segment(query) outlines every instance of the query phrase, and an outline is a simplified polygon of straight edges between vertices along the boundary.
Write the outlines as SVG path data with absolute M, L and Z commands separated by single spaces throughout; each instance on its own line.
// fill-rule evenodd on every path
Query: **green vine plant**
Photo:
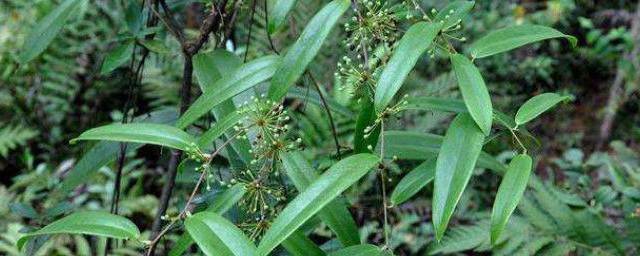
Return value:
M 180 255 L 195 244 L 206 255 L 269 255 L 281 249 L 292 255 L 392 255 L 389 245 L 390 228 L 387 209 L 402 204 L 432 181 L 433 187 L 431 218 L 437 242 L 444 237 L 457 205 L 476 167 L 493 169 L 502 180 L 496 195 L 487 232 L 491 246 L 504 242 L 503 231 L 526 189 L 535 162 L 518 134 L 529 122 L 558 104 L 573 97 L 549 92 L 534 96 L 518 107 L 514 118 L 495 109 L 481 73 L 474 63 L 491 56 L 542 40 L 565 38 L 575 47 L 576 39 L 552 28 L 536 25 L 516 25 L 491 31 L 466 47 L 467 39 L 462 31 L 464 19 L 476 4 L 472 1 L 454 1 L 439 10 L 424 10 L 418 1 L 393 2 L 366 0 L 334 0 L 327 3 L 308 21 L 293 43 L 284 46 L 281 54 L 263 54 L 242 62 L 239 56 L 220 48 L 235 23 L 227 18 L 234 12 L 255 11 L 257 1 L 214 1 L 197 35 L 183 34 L 164 0 L 158 0 L 128 11 L 150 14 L 146 19 L 159 19 L 158 26 L 146 27 L 145 19 L 129 15 L 127 32 L 105 59 L 102 72 L 107 73 L 126 64 L 131 56 L 153 54 L 180 55 L 184 61 L 180 114 L 175 122 L 160 123 L 138 122 L 111 124 L 87 130 L 70 142 L 101 141 L 93 147 L 104 147 L 104 141 L 156 145 L 174 150 L 176 156 L 187 155 L 175 168 L 182 175 L 194 178 L 195 184 L 176 212 L 160 209 L 162 229 L 142 233 L 132 221 L 114 213 L 78 211 L 22 236 L 17 243 L 19 248 L 34 242 L 33 238 L 56 234 L 86 234 L 146 245 L 146 255 L 154 255 L 158 243 L 170 234 L 180 235 L 170 250 L 170 255 Z M 385 244 L 364 244 L 342 194 L 370 172 L 379 174 L 384 210 Z M 306 152 L 310 150 L 294 127 L 300 126 L 305 112 L 286 99 L 305 98 L 326 110 L 337 147 L 330 166 L 316 167 Z M 397 95 L 407 77 L 424 55 L 431 60 L 449 61 L 462 98 L 416 97 Z M 324 93 L 326 81 L 316 80 L 309 69 L 333 31 L 343 20 L 345 56 L 340 60 L 334 73 L 340 93 L 348 95 L 351 104 L 342 104 Z M 388 120 L 407 109 L 455 113 L 444 135 L 388 130 Z M 21 61 L 28 62 L 37 57 L 62 28 L 70 11 L 87 2 L 83 0 L 67 0 L 39 23 L 25 46 Z M 287 30 L 288 15 L 300 2 L 292 0 L 265 1 L 266 35 L 275 37 Z M 516 141 L 518 153 L 506 166 L 482 150 L 486 140 L 506 133 Z M 414 159 L 424 161 L 404 176 L 394 188 L 388 187 L 390 165 L 399 159 Z M 321 221 L 332 231 L 338 243 L 335 248 L 322 247 L 307 236 Z M 340 141 L 332 116 L 355 121 L 355 129 L 346 141 Z M 164 31 L 180 43 L 180 51 L 174 52 L 161 41 L 147 36 Z M 114 158 L 103 157 L 92 166 L 90 160 L 85 160 L 85 177 Z M 313 81 L 315 92 L 301 93 L 297 85 L 306 75 Z M 195 73 L 201 94 L 191 103 L 190 98 L 192 73 Z M 232 209 L 238 210 L 232 219 L 224 213 Z M 213 116 L 216 121 L 212 126 L 202 125 Z M 420 146 L 419 151 L 406 149 L 415 144 Z M 213 200 L 202 200 L 214 191 Z M 259 92 L 263 84 L 268 88 L 264 94 Z

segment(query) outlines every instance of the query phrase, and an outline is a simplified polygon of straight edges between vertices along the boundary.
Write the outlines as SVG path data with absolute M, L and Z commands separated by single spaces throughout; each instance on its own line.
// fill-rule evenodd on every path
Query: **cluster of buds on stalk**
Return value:
M 345 23 L 344 28 L 349 35 L 343 42 L 347 48 L 357 52 L 365 48 L 369 51 L 373 51 L 372 46 L 381 43 L 387 45 L 394 41 L 398 35 L 397 25 L 398 21 L 393 11 L 388 7 L 387 2 L 367 0 L 364 0 L 359 2 L 354 10 L 354 15 L 349 22 Z M 359 54 L 358 59 L 363 58 Z
M 196 143 L 191 143 L 190 145 L 186 147 L 185 152 L 188 158 L 199 163 L 208 163 L 211 159 L 211 155 L 203 152 L 197 145 Z
M 365 127 L 363 137 L 366 139 L 370 137 L 375 129 L 386 119 L 392 116 L 394 116 L 398 113 L 406 109 L 409 103 L 407 99 L 409 94 L 405 94 L 401 100 L 393 106 L 385 108 L 385 110 L 378 114 L 375 120 L 372 125 Z M 366 147 L 370 150 L 373 150 L 373 145 L 369 145 Z
M 286 111 L 281 103 L 268 100 L 264 94 L 259 97 L 252 97 L 251 102 L 245 102 L 240 106 L 239 113 L 245 116 L 244 120 L 233 128 L 245 134 L 240 136 L 248 140 L 248 136 L 252 137 L 251 143 L 252 145 L 250 152 L 254 157 L 250 164 L 253 166 L 259 165 L 266 161 L 274 161 L 278 159 L 280 154 L 296 148 L 301 144 L 301 139 L 294 140 L 290 138 L 289 133 L 290 127 L 288 123 L 290 120 L 290 116 L 287 110 Z

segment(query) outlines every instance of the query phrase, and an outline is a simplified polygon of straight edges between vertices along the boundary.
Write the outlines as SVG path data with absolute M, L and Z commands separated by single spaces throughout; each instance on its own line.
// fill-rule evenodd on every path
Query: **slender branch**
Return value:
M 181 32 L 170 24 L 171 23 L 173 19 L 171 19 L 163 18 L 154 7 L 151 10 L 154 15 L 159 18 L 172 35 L 176 38 L 181 45 L 184 45 L 184 39 L 181 33 Z
M 162 189 L 160 201 L 160 206 L 156 214 L 152 227 L 152 233 L 151 237 L 157 238 L 160 237 L 158 232 L 160 228 L 162 217 L 168 208 L 171 196 L 175 183 L 175 178 L 177 174 L 177 168 L 182 158 L 182 152 L 178 150 L 171 150 L 171 155 L 167 172 L 166 180 Z M 190 94 L 192 83 L 193 67 L 191 55 L 183 54 L 184 58 L 183 81 L 181 91 L 180 114 L 182 115 L 188 107 L 190 103 Z M 152 244 L 148 252 L 152 254 L 155 250 L 155 244 Z
M 339 159 L 341 158 L 340 147 L 339 140 L 338 142 L 337 132 L 334 121 L 332 117 L 332 115 L 328 105 L 326 102 L 322 92 L 320 89 L 318 84 L 312 73 L 307 70 L 306 72 L 312 81 L 312 83 L 319 96 L 319 97 L 323 104 L 323 106 L 327 114 L 329 120 L 336 149 L 336 152 Z
M 247 37 L 247 45 L 245 51 L 244 59 L 243 62 L 246 62 L 247 60 L 250 46 L 251 40 L 252 31 L 254 18 L 257 1 L 258 0 L 253 0 L 252 6 L 251 9 L 251 13 L 249 21 L 249 29 Z
M 168 23 L 170 30 L 174 32 L 174 35 L 178 41 L 182 44 L 185 42 L 184 35 L 177 24 L 172 13 L 165 0 L 159 0 L 160 4 L 163 10 L 168 18 Z
M 212 5 L 212 10 L 211 12 L 204 21 L 200 29 L 199 34 L 196 39 L 192 42 L 187 44 L 185 48 L 185 52 L 189 55 L 193 56 L 202 48 L 204 44 L 209 38 L 211 33 L 215 31 L 219 27 L 215 25 L 218 25 L 222 19 L 224 15 L 224 11 L 227 4 L 227 0 L 223 0 L 219 5 Z
M 153 255 L 154 249 L 159 241 L 169 230 L 177 221 L 186 218 L 186 216 L 190 206 L 194 199 L 197 192 L 208 172 L 205 168 L 200 176 L 187 201 L 185 205 L 181 211 L 176 218 L 175 218 L 158 233 L 155 237 L 150 243 L 149 249 L 146 255 L 148 256 Z M 208 165 L 212 159 L 220 153 L 222 149 L 226 147 L 232 140 L 243 132 L 238 132 L 232 136 L 226 141 L 214 152 L 207 157 L 206 165 Z
M 193 69 L 192 57 L 202 48 L 204 44 L 209 38 L 211 33 L 214 33 L 220 26 L 226 5 L 227 0 L 223 0 L 219 6 L 213 5 L 211 12 L 203 22 L 198 35 L 194 41 L 190 42 L 181 42 L 183 53 L 184 63 L 181 92 L 180 113 L 182 115 L 190 105 Z M 182 151 L 172 150 L 165 182 L 162 191 L 160 201 L 160 206 L 155 216 L 150 237 L 154 239 L 155 243 L 152 243 L 147 252 L 147 255 L 154 255 L 157 243 L 162 236 L 160 229 L 162 217 L 166 213 L 175 183 L 175 179 L 177 172 L 177 168 L 182 157 Z M 166 6 L 165 0 L 159 0 L 164 9 Z M 168 8 L 164 11 L 169 16 Z M 175 35 L 181 35 L 181 33 L 175 33 Z M 176 36 L 180 42 L 179 36 Z
M 131 108 L 131 104 L 135 105 L 137 98 L 134 94 L 134 88 L 139 86 L 142 76 L 142 69 L 149 54 L 149 50 L 143 47 L 142 50 L 142 56 L 135 72 L 133 72 L 134 62 L 135 64 L 136 47 L 134 44 L 134 50 L 132 54 L 129 70 L 131 72 L 130 83 L 127 94 L 127 98 L 123 107 L 123 114 L 122 123 L 126 123 L 133 120 L 134 112 L 129 117 L 129 109 Z M 116 167 L 116 175 L 114 183 L 113 193 L 111 202 L 110 213 L 118 215 L 118 211 L 121 189 L 121 183 L 126 155 L 127 143 L 120 143 L 120 153 L 119 151 Z M 150 14 L 148 13 L 146 25 L 148 27 L 156 26 L 157 20 Z M 107 238 L 105 249 L 105 256 L 110 248 L 110 240 Z M 151 34 L 144 37 L 147 39 L 153 39 L 156 34 Z M 151 6 L 158 4 L 158 0 L 154 0 Z M 141 6 L 144 6 L 145 2 L 144 0 Z
M 514 131 L 515 130 L 510 129 L 509 130 L 511 133 L 513 137 L 522 149 L 523 150 L 523 154 L 527 154 L 527 149 L 521 141 Z
M 274 45 L 273 41 L 271 37 L 271 35 L 268 30 L 267 33 L 267 38 L 270 45 L 270 47 L 275 53 L 279 55 L 280 54 L 279 52 Z M 268 19 L 269 15 L 268 8 L 268 4 L 267 0 L 264 0 L 264 7 L 265 17 L 264 21 L 268 26 Z
M 208 172 L 203 170 L 184 208 L 178 216 L 178 217 L 174 219 L 151 241 L 150 245 L 150 249 L 147 252 L 146 256 L 150 256 L 155 252 L 151 248 L 155 248 L 157 244 L 159 241 L 177 221 L 178 220 L 183 218 L 194 197 L 204 178 Z

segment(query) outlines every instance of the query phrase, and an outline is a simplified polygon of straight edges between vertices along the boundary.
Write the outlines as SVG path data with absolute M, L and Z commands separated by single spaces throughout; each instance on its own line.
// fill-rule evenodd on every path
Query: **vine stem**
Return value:
M 203 170 L 185 205 L 181 211 L 176 218 L 175 218 L 159 232 L 157 236 L 151 241 L 149 245 L 149 249 L 145 255 L 149 256 L 153 255 L 154 249 L 157 245 L 160 240 L 170 229 L 177 221 L 186 218 L 187 213 L 191 204 L 194 199 L 197 192 L 208 172 L 207 170 Z M 232 136 L 219 147 L 211 154 L 207 158 L 205 164 L 208 165 L 214 157 L 218 155 L 221 151 L 224 148 L 235 138 L 243 132 L 238 132 Z
M 253 24 L 256 6 L 258 0 L 253 0 L 251 9 L 251 13 L 249 23 L 249 29 L 247 37 L 247 44 L 243 60 L 243 62 L 246 62 L 248 57 L 251 41 L 251 39 Z
M 317 92 L 325 110 L 327 114 L 329 120 L 336 149 L 336 152 L 339 160 L 341 158 L 340 147 L 339 140 L 338 142 L 337 132 L 333 118 L 330 110 L 328 104 L 327 104 L 322 92 L 320 89 L 318 84 L 316 80 L 310 71 L 306 71 L 312 82 L 314 88 Z
M 271 35 L 268 30 L 267 33 L 267 38 L 271 49 L 278 55 L 280 55 L 279 51 L 276 49 L 273 41 L 271 37 Z M 269 25 L 268 24 L 269 17 L 268 4 L 267 0 L 264 0 L 264 9 L 265 15 L 264 20 L 265 24 Z
M 185 41 L 180 30 L 177 26 L 168 26 L 171 24 L 177 24 L 168 7 L 165 0 L 158 0 L 165 11 L 165 15 L 167 20 L 165 23 L 173 36 L 180 42 L 182 48 L 184 63 L 182 82 L 180 108 L 180 114 L 183 114 L 189 106 L 190 102 L 193 73 L 193 68 L 192 57 L 198 53 L 210 36 L 210 34 L 214 33 L 220 28 L 225 15 L 227 0 L 222 0 L 218 5 L 213 4 L 210 14 L 204 20 L 195 39 L 191 41 Z M 160 235 L 161 218 L 165 213 L 168 207 L 175 181 L 178 165 L 182 157 L 182 151 L 172 150 L 168 168 L 166 174 L 166 179 L 162 189 L 160 200 L 160 206 L 154 218 L 151 230 L 151 237 L 155 240 L 159 239 Z M 148 251 L 148 255 L 153 255 L 157 242 L 151 245 Z
M 518 137 L 515 133 L 514 130 L 510 129 L 509 130 L 519 145 L 522 149 L 524 154 L 527 154 L 527 150 L 523 143 L 522 143 Z
M 133 121 L 135 110 L 135 104 L 138 98 L 134 94 L 134 90 L 140 83 L 142 79 L 144 65 L 149 54 L 149 50 L 142 46 L 142 56 L 135 71 L 134 71 L 136 51 L 137 45 L 134 45 L 134 49 L 132 54 L 129 69 L 131 75 L 127 92 L 127 97 L 122 110 L 123 116 L 121 123 L 125 124 L 125 123 Z M 126 159 L 126 151 L 129 143 L 120 143 L 120 151 L 119 151 L 116 163 L 116 172 L 111 202 L 110 213 L 117 215 L 119 210 L 120 194 L 124 164 Z M 146 27 L 156 26 L 157 20 L 149 13 L 147 17 Z M 110 239 L 107 239 L 105 248 L 104 249 L 104 255 L 106 255 L 110 249 Z M 156 34 L 152 34 L 145 36 L 145 39 L 153 39 Z M 149 3 L 151 7 L 158 4 L 158 0 L 155 0 Z M 131 105 L 134 105 L 133 112 L 129 116 Z M 142 5 L 143 7 L 145 5 L 145 1 L 143 0 Z
M 384 229 L 385 247 L 389 247 L 389 234 L 390 228 L 388 218 L 388 205 L 386 191 L 386 179 L 387 179 L 385 171 L 386 167 L 383 163 L 381 170 L 380 169 L 381 186 L 383 206 L 383 213 L 384 223 L 383 227 Z M 380 123 L 380 132 L 381 136 L 380 145 L 381 145 L 380 150 L 380 155 L 381 161 L 384 161 L 384 119 L 382 119 Z

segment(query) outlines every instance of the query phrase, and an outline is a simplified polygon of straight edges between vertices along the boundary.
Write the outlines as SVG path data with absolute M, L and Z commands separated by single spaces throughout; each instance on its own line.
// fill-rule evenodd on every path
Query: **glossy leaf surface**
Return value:
M 298 230 L 291 234 L 287 239 L 282 242 L 282 246 L 293 256 L 324 256 L 325 254 L 319 247 L 302 232 Z
M 372 150 L 367 149 L 369 145 L 374 146 L 378 142 L 378 138 L 381 130 L 379 126 L 376 126 L 373 130 L 366 132 L 367 127 L 372 125 L 377 117 L 375 112 L 374 105 L 369 96 L 365 96 L 362 100 L 361 98 L 360 111 L 356 118 L 356 123 L 354 135 L 354 151 L 357 153 L 371 153 Z M 365 135 L 367 136 L 365 139 Z
M 57 191 L 55 192 L 68 192 L 92 177 L 94 173 L 98 171 L 102 167 L 113 161 L 118 155 L 121 149 L 120 143 L 108 141 L 103 141 L 97 143 L 82 156 L 64 178 Z M 172 124 L 177 119 L 178 113 L 175 109 L 165 109 L 156 111 L 139 116 L 135 118 L 135 122 L 145 122 L 165 124 Z M 143 144 L 128 144 L 125 152 L 132 152 L 144 145 Z
M 300 77 L 317 54 L 325 40 L 342 15 L 348 8 L 351 3 L 347 0 L 334 0 L 325 5 L 311 20 L 307 25 L 298 39 L 285 55 L 282 62 L 272 80 L 268 94 L 270 99 L 274 101 L 280 101 L 288 91 Z
M 452 122 L 447 131 L 437 158 L 434 182 L 434 188 L 432 205 L 432 209 L 433 222 L 437 239 L 441 239 L 448 225 L 450 219 L 460 198 L 470 179 L 477 159 L 480 154 L 484 140 L 484 135 L 474 122 L 469 114 L 459 114 Z
M 438 154 L 443 141 L 443 136 L 429 133 L 406 131 L 388 131 L 384 133 L 385 139 L 385 154 L 391 157 L 396 155 L 399 159 L 408 160 L 427 160 L 431 158 L 435 158 Z M 489 154 L 485 152 L 481 152 L 476 166 L 480 168 L 486 168 L 501 172 L 505 171 L 505 166 Z
M 246 116 L 244 116 L 238 112 L 234 112 L 228 115 L 227 115 L 217 122 L 199 138 L 198 142 L 198 146 L 203 148 L 209 145 L 221 136 L 235 125 L 240 121 Z
M 101 73 L 103 74 L 107 74 L 128 62 L 132 55 L 134 50 L 135 42 L 133 41 L 126 41 L 128 42 L 123 42 L 112 49 L 106 56 L 102 66 Z
M 240 199 L 244 196 L 246 192 L 246 187 L 242 184 L 237 184 L 227 189 L 221 193 L 215 195 L 214 199 L 209 202 L 206 211 L 210 211 L 221 215 L 225 213 L 240 201 Z M 181 255 L 192 245 L 194 241 L 188 233 L 184 233 L 180 238 L 177 243 L 177 245 L 172 248 L 169 253 L 170 256 L 176 256 Z
M 78 137 L 71 140 L 71 143 L 81 140 L 93 140 L 114 141 L 138 143 L 159 145 L 184 150 L 190 146 L 195 145 L 195 140 L 192 136 L 177 128 L 172 126 L 160 124 L 146 123 L 128 123 L 126 124 L 113 124 L 91 129 L 83 133 Z
M 530 156 L 523 154 L 514 156 L 507 168 L 506 174 L 503 178 L 498 190 L 493 207 L 491 221 L 491 243 L 494 244 L 498 239 L 507 222 L 508 219 L 516 208 L 527 186 L 532 167 L 532 160 Z
M 357 226 L 350 213 L 345 206 L 336 200 L 331 202 L 325 207 L 317 213 L 318 216 L 336 235 L 339 241 L 345 246 L 355 245 L 360 243 L 360 239 Z M 314 180 L 318 179 L 316 171 L 306 159 L 298 152 L 291 152 L 282 156 L 283 165 L 285 172 L 299 192 L 305 191 Z
M 577 43 L 577 39 L 572 36 L 566 35 L 552 28 L 538 25 L 517 25 L 493 31 L 472 44 L 470 51 L 473 58 L 481 58 L 504 52 L 532 43 L 543 40 L 557 38 L 566 38 L 574 48 Z
M 241 184 L 237 184 L 225 190 L 225 191 L 220 194 L 216 195 L 215 199 L 207 206 L 207 211 L 211 211 L 220 214 L 227 212 L 230 208 L 237 204 L 244 195 L 245 195 L 246 191 L 245 185 Z
M 379 160 L 377 156 L 370 154 L 364 153 L 348 157 L 338 162 L 325 172 L 287 205 L 273 222 L 263 237 L 257 249 L 261 255 L 265 255 L 270 252 L 297 229 L 330 202 L 365 175 L 372 168 L 377 164 Z
M 410 97 L 406 99 L 408 103 L 406 107 L 408 109 L 416 109 L 430 111 L 438 111 L 460 113 L 468 113 L 467 107 L 465 105 L 464 101 L 456 99 L 433 97 Z M 494 109 L 493 112 L 493 117 L 495 121 L 504 126 L 510 129 L 514 129 L 516 126 L 514 119 L 505 114 Z
M 408 29 L 400 40 L 390 59 L 379 78 L 376 87 L 374 96 L 375 108 L 378 113 L 382 112 L 390 103 L 404 82 L 408 74 L 413 68 L 420 57 L 431 45 L 435 37 L 442 28 L 442 23 L 417 22 Z
M 215 256 L 253 256 L 258 255 L 254 245 L 244 233 L 228 220 L 218 214 L 208 211 L 204 211 L 188 217 L 185 221 L 185 227 L 189 234 L 195 241 L 199 247 L 206 255 Z
M 532 120 L 561 102 L 570 100 L 573 98 L 570 96 L 564 96 L 554 93 L 544 93 L 533 97 L 526 101 L 518 110 L 515 117 L 515 121 L 517 125 L 521 125 L 526 123 Z
M 483 79 L 477 67 L 468 59 L 465 56 L 458 54 L 451 55 L 451 60 L 460 91 L 463 97 L 464 102 L 470 114 L 473 119 L 484 133 L 486 136 L 490 133 L 493 115 L 493 110 L 490 96 Z
M 383 256 L 392 255 L 387 252 L 382 250 L 378 247 L 374 245 L 368 244 L 360 244 L 362 245 L 357 245 L 344 248 L 331 253 L 329 256 Z
M 22 248 L 27 241 L 32 237 L 40 235 L 55 234 L 80 234 L 100 236 L 121 239 L 136 239 L 140 236 L 140 232 L 136 226 L 128 219 L 120 216 L 102 212 L 89 212 L 78 212 L 65 217 L 54 222 L 34 232 L 26 234 L 19 239 L 17 243 L 18 248 Z
M 285 21 L 287 16 L 291 10 L 296 4 L 297 0 L 274 0 L 270 1 L 269 0 L 268 13 L 267 32 L 271 34 L 277 31 L 278 28 L 283 25 Z
M 21 63 L 26 63 L 32 60 L 44 51 L 58 34 L 69 18 L 74 13 L 73 10 L 81 3 L 86 0 L 66 0 L 60 4 L 52 11 L 36 24 L 26 37 L 25 42 L 19 57 Z
M 231 74 L 220 79 L 215 82 L 215 87 L 221 89 L 214 91 L 210 90 L 204 93 L 194 101 L 184 114 L 180 118 L 177 122 L 176 126 L 180 128 L 186 128 L 186 127 L 211 110 L 216 106 L 238 94 L 249 89 L 270 78 L 275 72 L 280 60 L 279 56 L 266 56 L 246 63 L 241 66 Z
M 436 162 L 435 159 L 429 159 L 424 162 L 412 170 L 406 175 L 401 179 L 395 187 L 390 197 L 390 201 L 391 205 L 397 205 L 401 204 L 412 197 L 414 195 L 421 189 L 429 183 L 434 179 Z

